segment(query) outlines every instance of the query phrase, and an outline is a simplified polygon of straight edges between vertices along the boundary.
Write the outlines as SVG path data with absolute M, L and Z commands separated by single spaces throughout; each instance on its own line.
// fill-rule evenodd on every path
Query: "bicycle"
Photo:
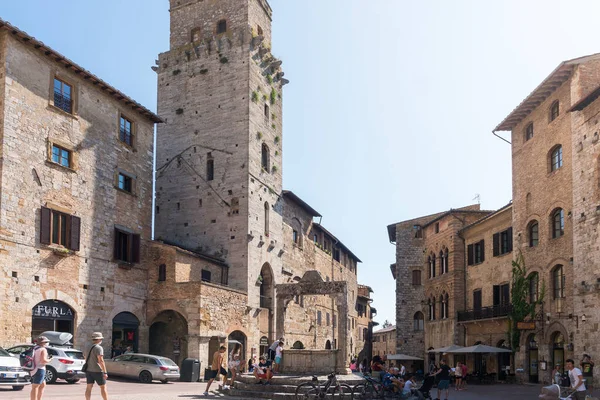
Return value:
M 302 383 L 296 387 L 295 394 L 296 400 L 308 400 L 323 399 L 327 396 L 342 400 L 347 400 L 351 399 L 352 393 L 352 388 L 348 385 L 339 383 L 336 377 L 337 374 L 334 372 L 327 376 L 327 381 L 323 386 L 319 382 L 317 376 L 313 376 L 311 381 Z
M 352 389 L 352 400 L 365 400 L 380 399 L 384 397 L 384 392 L 383 385 L 368 374 L 363 374 L 363 378 L 364 378 L 366 382 L 355 385 Z

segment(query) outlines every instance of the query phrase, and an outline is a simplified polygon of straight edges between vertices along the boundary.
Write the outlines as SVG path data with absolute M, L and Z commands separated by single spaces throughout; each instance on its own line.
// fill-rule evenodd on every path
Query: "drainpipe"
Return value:
M 505 142 L 509 144 L 511 144 L 511 142 L 505 139 L 497 134 L 496 133 L 495 131 L 492 131 L 493 135 L 497 137 Z

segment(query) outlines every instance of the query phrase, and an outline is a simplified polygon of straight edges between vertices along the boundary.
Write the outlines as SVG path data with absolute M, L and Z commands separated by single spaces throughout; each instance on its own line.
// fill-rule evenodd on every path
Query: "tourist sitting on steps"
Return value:
M 267 360 L 265 356 L 261 356 L 259 362 L 254 369 L 254 375 L 257 380 L 256 383 L 261 384 L 270 385 L 270 382 L 273 376 L 271 369 L 271 362 Z

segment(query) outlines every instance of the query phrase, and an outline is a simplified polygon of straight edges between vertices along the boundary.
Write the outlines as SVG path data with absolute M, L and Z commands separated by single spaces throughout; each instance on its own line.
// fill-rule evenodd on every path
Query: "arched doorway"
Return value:
M 303 343 L 301 341 L 297 341 L 293 343 L 292 349 L 300 349 L 300 350 L 305 348 Z
M 527 339 L 527 344 L 526 342 L 527 350 L 528 361 L 529 371 L 529 383 L 538 383 L 539 378 L 538 375 L 538 346 L 535 334 L 530 334 Z
M 230 333 L 228 337 L 227 351 L 229 355 L 237 346 L 241 346 L 240 353 L 240 360 L 247 360 L 246 350 L 247 350 L 246 344 L 247 340 L 246 335 L 241 331 L 237 330 Z
M 560 363 L 560 371 L 564 373 L 564 337 L 562 333 L 557 331 L 551 335 L 552 341 L 551 346 L 552 348 L 552 367 Z
M 154 319 L 149 331 L 149 350 L 151 354 L 167 357 L 179 364 L 183 359 L 187 358 L 187 345 L 188 325 L 186 320 L 182 315 L 175 311 L 171 310 L 166 310 L 159 313 Z
M 497 353 L 497 367 L 498 379 L 503 381 L 506 380 L 507 372 L 506 368 L 510 366 L 510 361 L 511 353 Z M 501 340 L 497 343 L 496 347 L 507 349 L 511 349 L 510 348 L 505 340 Z
M 37 338 L 42 332 L 47 331 L 68 332 L 66 333 L 74 334 L 75 319 L 75 312 L 69 305 L 61 301 L 55 300 L 45 300 L 35 305 L 32 309 L 32 338 Z
M 331 341 L 329 340 L 327 340 L 325 344 L 325 349 L 327 350 L 331 350 L 332 346 L 331 348 Z
M 134 352 L 138 352 L 138 343 L 139 335 L 138 331 L 139 325 L 139 320 L 135 315 L 129 312 L 122 312 L 113 317 L 112 340 L 112 357 L 122 354 L 128 346 L 131 346 Z
M 268 311 L 259 313 L 259 325 L 261 328 L 261 336 L 266 336 L 272 340 L 274 337 L 274 316 L 275 284 L 273 272 L 269 263 L 265 263 L 262 267 L 259 278 L 260 290 L 260 308 L 269 310 Z

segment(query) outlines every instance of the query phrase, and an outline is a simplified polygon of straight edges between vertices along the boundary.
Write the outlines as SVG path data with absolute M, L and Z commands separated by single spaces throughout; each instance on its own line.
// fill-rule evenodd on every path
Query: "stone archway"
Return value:
M 293 300 L 295 296 L 314 295 L 334 295 L 337 308 L 338 316 L 337 329 L 331 343 L 332 350 L 321 350 L 324 351 L 334 352 L 331 359 L 330 363 L 335 365 L 323 365 L 324 368 L 330 368 L 327 373 L 333 369 L 339 373 L 347 374 L 351 373 L 347 361 L 350 355 L 349 344 L 347 340 L 351 335 L 347 318 L 341 317 L 348 315 L 348 284 L 344 281 L 329 281 L 325 282 L 319 272 L 315 270 L 311 270 L 306 272 L 300 281 L 293 283 L 289 283 L 276 285 L 277 293 L 276 297 L 277 303 L 277 328 L 276 326 L 277 337 L 285 337 L 285 315 L 288 304 Z M 289 350 L 292 351 L 303 351 L 301 350 Z
M 112 321 L 112 355 L 113 357 L 123 353 L 129 345 L 134 352 L 138 352 L 139 334 L 139 327 L 140 323 L 138 318 L 133 313 L 127 312 L 121 312 L 114 317 Z
M 54 299 L 51 299 L 40 302 L 32 307 L 32 330 L 31 335 L 33 339 L 37 338 L 43 331 L 53 331 L 64 332 L 74 334 L 74 330 L 76 325 L 76 314 L 74 309 L 67 303 Z
M 183 359 L 187 358 L 188 350 L 188 324 L 186 319 L 178 312 L 171 310 L 163 310 L 154 319 L 150 327 L 149 336 L 149 352 L 152 354 L 167 357 L 179 364 Z

